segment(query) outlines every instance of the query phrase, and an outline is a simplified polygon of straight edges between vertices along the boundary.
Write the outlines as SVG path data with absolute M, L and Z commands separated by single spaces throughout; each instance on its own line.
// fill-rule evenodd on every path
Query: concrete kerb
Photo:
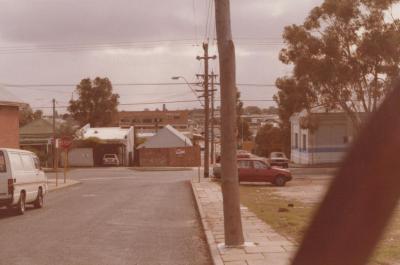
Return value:
M 142 172 L 151 171 L 191 171 L 195 168 L 191 167 L 132 167 L 128 169 L 130 169 L 136 171 L 144 171 Z
M 199 197 L 197 192 L 193 185 L 193 183 L 191 180 L 191 186 L 194 198 L 195 198 L 196 203 L 196 207 L 200 216 L 201 223 L 205 234 L 211 258 L 214 265 L 224 265 L 224 263 L 219 253 L 219 250 L 214 236 L 208 225 L 207 220 L 206 222 L 204 211 L 201 204 L 199 200 Z
M 67 180 L 67 183 L 63 183 L 63 180 L 59 180 L 58 186 L 55 186 L 55 180 L 51 179 L 52 180 L 48 180 L 48 192 L 52 192 L 60 190 L 74 186 L 82 184 L 80 181 L 72 180 Z

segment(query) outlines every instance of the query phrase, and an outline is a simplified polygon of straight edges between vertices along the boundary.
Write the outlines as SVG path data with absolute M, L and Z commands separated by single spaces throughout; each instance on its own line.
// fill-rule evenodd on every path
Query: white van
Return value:
M 16 208 L 19 214 L 24 214 L 26 204 L 32 204 L 37 208 L 42 208 L 44 196 L 47 192 L 47 177 L 41 169 L 38 157 L 32 152 L 21 150 L 0 148 L 0 207 L 5 206 L 9 208 Z

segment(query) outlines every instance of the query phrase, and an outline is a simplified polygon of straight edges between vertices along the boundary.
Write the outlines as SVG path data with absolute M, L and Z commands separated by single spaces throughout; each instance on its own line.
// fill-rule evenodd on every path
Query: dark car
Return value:
M 238 159 L 238 168 L 239 182 L 269 182 L 277 186 L 283 186 L 292 179 L 291 171 L 284 169 L 270 166 L 266 161 L 261 158 L 244 158 L 242 159 Z M 213 168 L 213 173 L 216 178 L 221 178 L 221 167 L 217 166 Z
M 245 150 L 237 150 L 237 157 L 238 159 L 243 158 L 249 158 L 256 157 L 256 156 L 249 152 Z M 216 157 L 216 163 L 221 163 L 221 156 L 219 153 Z
M 272 152 L 270 155 L 269 160 L 269 164 L 270 162 L 271 166 L 278 166 L 286 168 L 290 167 L 289 166 L 289 160 L 283 152 Z

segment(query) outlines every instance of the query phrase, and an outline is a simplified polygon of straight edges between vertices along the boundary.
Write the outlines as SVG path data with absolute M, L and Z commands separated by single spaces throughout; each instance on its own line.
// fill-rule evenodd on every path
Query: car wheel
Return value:
M 23 215 L 25 212 L 26 204 L 26 200 L 25 193 L 23 192 L 21 192 L 19 202 L 18 200 L 17 210 L 18 214 Z
M 286 178 L 283 176 L 280 175 L 276 177 L 274 181 L 274 183 L 275 185 L 280 187 L 285 186 L 286 182 Z
M 42 188 L 39 188 L 38 193 L 37 199 L 35 200 L 34 205 L 35 208 L 43 208 L 44 202 L 44 198 L 42 190 Z

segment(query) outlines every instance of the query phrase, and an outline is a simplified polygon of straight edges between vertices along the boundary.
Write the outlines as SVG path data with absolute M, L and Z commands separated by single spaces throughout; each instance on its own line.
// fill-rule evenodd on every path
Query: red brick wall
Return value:
M 0 147 L 7 148 L 19 148 L 19 111 L 18 107 L 12 107 L 0 106 Z
M 139 150 L 139 160 L 140 166 L 147 167 L 195 167 L 200 166 L 201 162 L 200 151 L 200 146 L 192 146 L 194 147 L 170 148 L 143 148 Z

